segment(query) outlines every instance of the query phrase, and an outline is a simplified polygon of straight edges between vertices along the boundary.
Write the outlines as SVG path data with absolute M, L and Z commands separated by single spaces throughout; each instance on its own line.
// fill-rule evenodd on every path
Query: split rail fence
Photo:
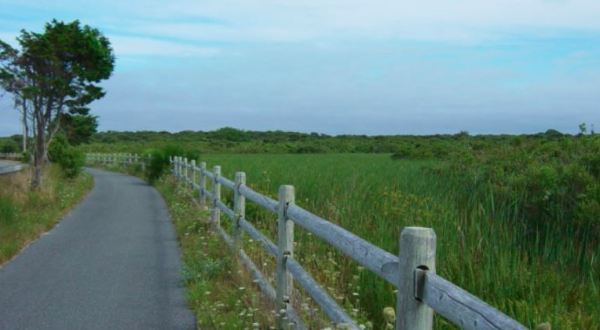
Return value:
M 0 159 L 15 160 L 19 160 L 21 159 L 23 155 L 20 153 L 0 153 Z
M 311 297 L 338 328 L 359 329 L 356 323 L 314 278 L 294 258 L 294 225 L 298 225 L 326 242 L 381 278 L 397 288 L 396 330 L 432 329 L 434 311 L 462 329 L 527 329 L 523 325 L 461 288 L 436 274 L 436 235 L 431 228 L 405 227 L 400 234 L 398 255 L 392 254 L 372 244 L 343 228 L 304 209 L 295 203 L 294 186 L 280 185 L 278 200 L 272 199 L 246 186 L 246 176 L 244 172 L 236 172 L 234 181 L 222 176 L 220 166 L 214 166 L 212 171 L 207 170 L 206 163 L 175 156 L 171 158 L 172 174 L 198 193 L 199 205 L 211 208 L 210 222 L 228 245 L 236 251 L 242 262 L 249 270 L 264 294 L 274 302 L 279 311 L 278 328 L 306 328 L 290 302 L 293 294 L 293 281 L 297 282 Z M 243 249 L 241 235 L 242 231 L 261 244 L 265 251 L 277 260 L 275 287 L 267 279 Z M 252 225 L 245 215 L 246 199 L 277 215 L 278 237 L 277 242 L 273 242 Z M 129 164 L 144 163 L 147 158 L 129 154 L 88 154 L 88 162 Z M 234 192 L 233 210 L 220 199 L 222 186 Z M 221 212 L 231 219 L 234 228 L 231 236 L 220 226 Z M 206 189 L 209 179 L 212 183 L 212 189 Z

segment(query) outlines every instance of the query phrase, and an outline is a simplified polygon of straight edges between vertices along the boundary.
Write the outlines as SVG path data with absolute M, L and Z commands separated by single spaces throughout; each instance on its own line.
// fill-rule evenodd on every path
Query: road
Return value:
M 7 160 L 0 160 L 0 175 L 10 173 L 21 170 L 24 165 L 23 165 L 19 162 Z
M 186 305 L 184 288 L 180 278 L 181 262 L 176 236 L 164 201 L 156 190 L 139 179 L 129 176 L 97 170 L 88 170 L 95 177 L 95 186 L 83 202 L 66 216 L 55 228 L 33 243 L 18 256 L 0 269 L 0 329 L 195 329 L 195 318 Z

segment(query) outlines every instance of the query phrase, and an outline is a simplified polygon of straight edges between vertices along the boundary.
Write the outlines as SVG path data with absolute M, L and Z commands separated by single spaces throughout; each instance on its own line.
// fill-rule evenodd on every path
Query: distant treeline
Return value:
M 388 153 L 395 154 L 397 158 L 428 159 L 443 159 L 460 150 L 485 148 L 490 145 L 517 143 L 516 141 L 531 139 L 546 139 L 573 138 L 573 135 L 566 135 L 554 130 L 532 135 L 469 135 L 466 131 L 454 134 L 420 136 L 412 135 L 382 135 L 378 136 L 356 135 L 330 135 L 315 133 L 304 133 L 280 131 L 249 131 L 226 127 L 213 131 L 182 131 L 177 133 L 149 131 L 127 132 L 108 131 L 94 134 L 88 143 L 79 147 L 85 152 L 133 152 L 142 153 L 152 149 L 174 144 L 188 151 L 198 153 Z M 19 135 L 0 141 L 0 150 L 5 152 L 18 151 Z

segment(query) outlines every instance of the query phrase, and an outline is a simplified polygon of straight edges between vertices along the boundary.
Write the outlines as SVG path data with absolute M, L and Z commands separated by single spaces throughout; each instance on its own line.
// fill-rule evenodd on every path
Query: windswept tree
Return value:
M 32 187 L 39 187 L 42 182 L 42 169 L 47 159 L 48 147 L 56 133 L 60 130 L 66 116 L 83 113 L 87 115 L 89 110 L 86 105 L 106 95 L 98 83 L 109 78 L 114 68 L 114 55 L 108 39 L 97 30 L 86 25 L 82 26 L 78 20 L 68 23 L 54 20 L 46 25 L 43 33 L 36 33 L 23 30 L 17 40 L 21 48 L 19 51 L 0 39 L 0 86 L 15 96 L 15 100 L 30 121 L 34 142 Z

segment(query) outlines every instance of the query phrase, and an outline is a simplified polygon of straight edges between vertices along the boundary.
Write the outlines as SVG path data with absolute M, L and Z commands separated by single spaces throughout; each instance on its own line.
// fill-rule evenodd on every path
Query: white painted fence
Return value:
M 15 160 L 19 160 L 21 159 L 23 155 L 20 153 L 0 153 L 0 159 Z
M 339 328 L 359 329 L 354 321 L 301 265 L 294 257 L 293 245 L 294 237 L 294 226 L 298 225 L 320 238 L 397 288 L 396 330 L 431 329 L 434 311 L 462 329 L 526 329 L 524 326 L 456 285 L 437 275 L 435 266 L 436 236 L 431 228 L 405 227 L 400 234 L 398 255 L 391 254 L 344 229 L 298 206 L 294 200 L 294 186 L 284 185 L 280 187 L 277 201 L 253 190 L 246 185 L 245 172 L 237 172 L 233 181 L 221 175 L 221 166 L 215 166 L 212 172 L 206 169 L 206 162 L 201 162 L 198 167 L 195 161 L 176 156 L 171 159 L 173 176 L 198 192 L 199 205 L 211 208 L 210 220 L 214 228 L 239 255 L 242 262 L 250 271 L 261 289 L 276 305 L 279 311 L 278 328 L 305 328 L 302 321 L 290 303 L 293 292 L 292 281 L 296 281 L 313 299 Z M 277 265 L 275 288 L 243 250 L 241 236 L 242 230 L 262 245 L 265 251 L 276 259 Z M 276 245 L 252 225 L 245 215 L 246 199 L 278 215 L 278 234 Z M 132 164 L 146 159 L 137 156 L 112 154 L 88 154 L 88 160 L 92 162 Z M 221 186 L 234 191 L 233 210 L 221 201 Z M 219 225 L 221 212 L 231 219 L 234 229 L 232 237 Z M 206 190 L 207 179 L 212 181 L 212 190 Z

